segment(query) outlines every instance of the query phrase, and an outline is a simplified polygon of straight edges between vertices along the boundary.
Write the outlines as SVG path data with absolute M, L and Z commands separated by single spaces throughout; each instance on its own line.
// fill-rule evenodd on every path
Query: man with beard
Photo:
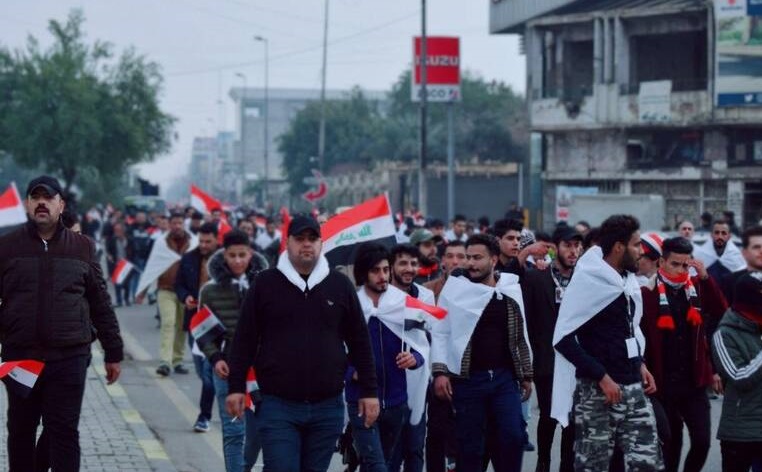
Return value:
M 723 277 L 721 284 L 722 292 L 730 306 L 733 302 L 736 282 L 744 275 L 750 272 L 757 272 L 762 271 L 762 226 L 753 226 L 745 230 L 742 235 L 742 255 L 746 262 L 746 268 L 734 272 Z
M 392 300 L 402 301 L 400 308 L 404 307 L 405 293 L 390 286 L 390 252 L 383 246 L 376 243 L 364 243 L 358 249 L 353 268 L 355 281 L 360 288 L 357 294 L 367 322 L 376 366 L 376 371 L 382 408 L 377 422 L 368 427 L 358 415 L 357 402 L 361 394 L 356 379 L 356 371 L 351 364 L 345 378 L 347 411 L 352 427 L 352 433 L 362 472 L 383 472 L 399 469 L 399 464 L 393 469 L 392 463 L 394 455 L 403 456 L 397 451 L 404 446 L 400 441 L 404 426 L 409 423 L 411 410 L 408 405 L 407 379 L 405 370 L 424 368 L 425 363 L 422 355 L 414 350 L 408 349 L 404 340 L 397 335 L 390 324 L 398 308 Z M 415 271 L 408 260 L 401 270 L 412 286 L 412 278 Z M 414 260 L 416 255 L 399 251 L 397 257 L 403 255 Z M 426 424 L 422 421 L 415 424 Z
M 712 225 L 711 240 L 695 248 L 694 256 L 703 262 L 710 276 L 719 284 L 725 275 L 744 269 L 746 264 L 739 250 L 731 240 L 731 233 L 729 224 L 721 220 L 716 222 Z
M 470 237 L 466 243 L 468 278 L 451 275 L 440 295 L 439 303 L 449 314 L 433 328 L 432 360 L 435 379 L 435 392 L 441 399 L 452 402 L 456 413 L 458 452 L 457 470 L 463 472 L 481 472 L 485 454 L 487 418 L 494 420 L 497 446 L 492 452 L 492 460 L 496 472 L 521 471 L 526 433 L 520 403 L 531 395 L 532 370 L 530 350 L 526 335 L 521 307 L 521 292 L 517 277 L 511 274 L 496 274 L 495 269 L 500 251 L 497 241 L 490 235 L 478 234 Z
M 654 380 L 642 361 L 643 339 L 639 326 L 642 315 L 642 298 L 639 285 L 634 275 L 642 251 L 638 220 L 629 215 L 614 215 L 605 220 L 600 229 L 599 246 L 594 246 L 581 257 L 573 278 L 564 292 L 553 338 L 556 354 L 553 380 L 551 416 L 566 427 L 573 407 L 575 426 L 575 471 L 607 471 L 613 447 L 621 449 L 625 458 L 626 469 L 632 471 L 660 470 L 661 462 L 654 411 L 646 395 L 655 392 Z
M 528 270 L 521 281 L 529 338 L 533 354 L 534 379 L 540 413 L 537 430 L 537 441 L 538 453 L 537 472 L 548 472 L 550 468 L 552 444 L 557 422 L 550 416 L 555 354 L 552 340 L 559 309 L 564 293 L 571 279 L 577 260 L 580 256 L 583 236 L 574 229 L 568 226 L 557 228 L 552 237 L 553 244 L 557 247 L 557 255 L 548 270 Z M 566 427 L 562 431 L 560 472 L 573 472 L 574 464 L 574 428 Z
M 458 241 L 453 241 L 446 244 L 442 261 L 442 273 L 439 278 L 425 283 L 424 286 L 434 293 L 435 300 L 437 300 L 440 293 L 449 275 L 453 270 L 458 268 L 462 269 L 466 269 L 466 256 L 465 243 Z
M 427 288 L 414 282 L 418 272 L 420 253 L 416 247 L 411 244 L 401 244 L 394 247 L 391 251 L 391 284 L 395 287 L 429 305 L 435 305 L 434 293 Z M 423 471 L 426 430 L 425 413 L 424 418 L 414 426 L 408 422 L 404 425 L 400 440 L 400 447 L 396 448 L 389 471 L 398 471 L 404 461 L 405 472 L 418 472 Z
M 420 263 L 415 281 L 417 284 L 423 284 L 434 279 L 438 278 L 441 273 L 441 269 L 439 266 L 439 260 L 437 256 L 437 243 L 441 241 L 441 237 L 436 235 L 427 229 L 417 229 L 410 235 L 410 244 L 418 248 L 420 255 L 419 259 Z
M 710 447 L 710 405 L 706 390 L 711 385 L 718 394 L 722 388 L 719 376 L 714 376 L 707 340 L 707 320 L 721 317 L 727 307 L 725 301 L 716 285 L 701 262 L 692 258 L 693 245 L 685 238 L 677 237 L 664 240 L 654 287 L 642 287 L 642 295 L 644 308 L 641 326 L 646 337 L 645 361 L 652 373 L 659 389 L 654 396 L 664 409 L 671 433 L 662 448 L 667 472 L 676 472 L 680 463 L 684 423 L 690 433 L 691 447 L 685 461 L 684 471 L 689 472 L 699 472 L 704 464 Z M 697 273 L 697 277 L 690 277 L 688 268 L 693 268 Z

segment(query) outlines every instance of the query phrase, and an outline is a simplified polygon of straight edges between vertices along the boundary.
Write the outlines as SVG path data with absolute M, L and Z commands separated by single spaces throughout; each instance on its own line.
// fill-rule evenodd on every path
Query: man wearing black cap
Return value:
M 90 362 L 90 345 L 97 335 L 105 352 L 105 367 L 108 383 L 113 383 L 119 376 L 122 357 L 122 340 L 92 240 L 64 228 L 60 218 L 65 206 L 60 185 L 55 178 L 42 176 L 31 181 L 27 189 L 25 204 L 30 219 L 27 224 L 0 238 L 0 305 L 2 309 L 0 320 L 0 338 L 3 362 L 32 361 L 30 365 L 43 362 L 43 368 L 36 381 L 21 388 L 22 383 L 9 378 L 6 384 L 8 395 L 8 469 L 13 472 L 35 471 L 35 464 L 47 463 L 56 471 L 78 471 L 80 464 L 78 425 L 85 386 L 86 372 Z M 41 418 L 45 428 L 46 443 L 35 451 L 36 431 Z
M 346 365 L 350 364 L 357 369 L 358 415 L 364 417 L 366 428 L 374 423 L 379 413 L 376 374 L 367 326 L 355 289 L 347 277 L 335 270 L 330 270 L 326 258 L 321 254 L 322 244 L 319 225 L 311 217 L 297 216 L 291 221 L 287 233 L 287 250 L 280 255 L 276 267 L 261 272 L 244 301 L 230 356 L 229 394 L 226 403 L 230 414 L 239 418 L 245 409 L 246 375 L 249 366 L 254 366 L 263 401 L 257 408 L 257 418 L 261 423 L 261 435 L 265 470 L 304 471 L 326 471 L 344 424 L 344 407 L 342 395 Z
M 722 470 L 730 472 L 749 470 L 753 462 L 759 463 L 762 459 L 762 336 L 762 272 L 751 272 L 740 277 L 736 284 L 733 305 L 724 315 L 714 336 L 712 345 L 714 363 L 725 383 L 725 393 L 717 437 L 721 442 L 722 462 Z
M 550 417 L 555 353 L 552 340 L 560 305 L 564 292 L 570 281 L 577 261 L 581 253 L 583 236 L 572 227 L 559 227 L 552 236 L 552 240 L 557 249 L 556 257 L 547 270 L 530 269 L 525 272 L 521 282 L 529 339 L 533 354 L 534 378 L 540 414 L 537 431 L 538 461 L 536 471 L 541 472 L 550 470 L 551 450 L 557 422 Z M 572 471 L 574 467 L 574 428 L 569 427 L 562 429 L 560 472 Z

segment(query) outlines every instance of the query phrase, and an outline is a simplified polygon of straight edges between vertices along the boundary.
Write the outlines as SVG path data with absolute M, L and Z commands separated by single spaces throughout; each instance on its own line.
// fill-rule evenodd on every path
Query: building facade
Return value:
M 741 15 L 732 20 L 724 20 L 722 7 L 700 0 L 490 0 L 490 29 L 493 34 L 521 34 L 527 62 L 527 97 L 531 127 L 537 138 L 532 140 L 534 154 L 541 164 L 544 227 L 551 226 L 558 218 L 557 191 L 558 187 L 589 188 L 600 194 L 663 196 L 665 204 L 664 227 L 672 228 L 682 219 L 696 220 L 705 210 L 718 217 L 723 209 L 734 211 L 738 225 L 754 224 L 762 218 L 762 47 L 759 17 Z M 741 46 L 726 46 L 735 29 L 739 31 Z

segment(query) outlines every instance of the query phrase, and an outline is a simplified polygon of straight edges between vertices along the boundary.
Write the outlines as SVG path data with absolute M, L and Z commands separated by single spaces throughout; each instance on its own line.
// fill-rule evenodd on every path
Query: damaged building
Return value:
M 492 34 L 520 34 L 527 64 L 527 99 L 534 136 L 531 168 L 537 169 L 537 205 L 542 207 L 543 227 L 568 216 L 559 209 L 558 189 L 577 189 L 586 194 L 630 196 L 657 195 L 663 199 L 663 226 L 673 228 L 680 218 L 696 220 L 705 210 L 718 217 L 725 208 L 735 212 L 738 225 L 754 224 L 762 218 L 762 21 L 751 5 L 747 11 L 740 11 L 736 5 L 747 2 L 686 0 L 490 0 L 490 29 Z

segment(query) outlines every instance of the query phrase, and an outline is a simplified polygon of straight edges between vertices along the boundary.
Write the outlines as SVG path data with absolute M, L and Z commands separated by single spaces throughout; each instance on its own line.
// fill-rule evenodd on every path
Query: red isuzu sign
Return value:
M 459 37 L 427 37 L 427 100 L 433 102 L 443 102 L 460 101 L 460 70 Z M 421 87 L 421 37 L 414 37 L 414 68 L 412 76 L 413 81 L 411 89 L 413 101 L 420 101 Z

